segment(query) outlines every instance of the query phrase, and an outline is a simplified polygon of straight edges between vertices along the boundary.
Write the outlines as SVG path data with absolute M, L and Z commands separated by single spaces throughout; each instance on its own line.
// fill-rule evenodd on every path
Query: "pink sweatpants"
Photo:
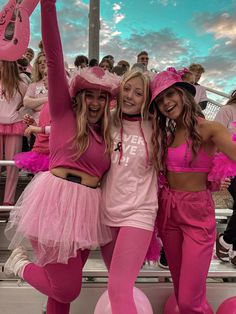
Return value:
M 157 217 L 157 224 L 164 247 L 172 277 L 174 285 L 175 294 L 179 308 L 181 314 L 211 314 L 213 313 L 207 304 L 206 299 L 206 280 L 211 260 L 215 239 L 216 233 L 214 205 L 210 191 L 190 192 L 171 190 L 164 187 L 160 194 L 160 200 L 159 209 Z
M 80 293 L 82 282 L 82 271 L 83 267 L 87 260 L 89 254 L 89 250 L 78 250 L 77 257 L 68 259 L 68 264 L 48 264 L 43 267 L 41 267 L 33 263 L 28 264 L 24 269 L 22 275 L 23 279 L 27 282 L 32 286 L 42 293 L 48 296 L 47 309 L 47 314 L 69 314 L 70 307 L 70 303 L 78 297 Z
M 154 232 L 138 228 L 130 227 L 119 227 L 111 229 L 113 237 L 113 241 L 101 248 L 102 254 L 106 265 L 109 271 L 108 292 L 111 304 L 112 314 L 120 314 L 122 313 L 137 314 L 137 310 L 134 302 L 133 293 L 133 288 L 137 277 L 144 261 L 153 233 Z
M 5 151 L 5 160 L 13 160 L 14 155 L 22 151 L 22 136 L 16 135 L 4 135 L 0 134 L 0 160 L 3 160 L 3 156 Z M 4 201 L 2 202 L 7 203 L 14 204 L 15 198 L 15 193 L 18 180 L 19 172 L 18 168 L 14 166 L 7 166 L 6 169 L 7 174 L 6 179 L 5 191 L 4 196 Z

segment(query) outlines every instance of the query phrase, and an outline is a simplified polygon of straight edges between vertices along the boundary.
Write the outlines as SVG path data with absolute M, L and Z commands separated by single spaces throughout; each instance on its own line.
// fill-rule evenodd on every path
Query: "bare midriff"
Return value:
M 207 178 L 208 173 L 203 173 L 193 172 L 187 173 L 189 172 L 173 172 L 169 171 L 167 174 L 167 177 L 170 188 L 173 189 L 184 191 L 194 192 L 206 190 L 206 186 Z

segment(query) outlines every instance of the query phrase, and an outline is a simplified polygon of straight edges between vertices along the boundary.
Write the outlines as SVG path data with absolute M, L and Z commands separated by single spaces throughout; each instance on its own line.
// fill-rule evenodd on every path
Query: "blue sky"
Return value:
M 201 84 L 229 93 L 236 88 L 236 0 L 199 0 L 195 1 L 189 0 L 130 0 L 122 1 L 100 0 L 101 21 L 100 44 L 100 58 L 106 54 L 112 54 L 117 62 L 121 59 L 125 59 L 132 64 L 136 61 L 136 56 L 139 51 L 146 49 L 149 53 L 150 61 L 149 68 L 153 67 L 159 70 L 163 70 L 168 66 L 174 66 L 179 69 L 192 63 L 200 63 L 205 67 L 206 71 L 201 80 Z M 88 8 L 89 0 L 57 0 L 57 6 L 62 40 L 65 57 L 69 64 L 73 64 L 74 57 L 78 54 L 88 54 Z M 31 17 L 31 34 L 30 47 L 37 49 L 37 45 L 41 37 L 40 32 L 40 22 L 39 9 L 38 7 Z M 5 0 L 0 0 L 1 7 L 5 4 Z

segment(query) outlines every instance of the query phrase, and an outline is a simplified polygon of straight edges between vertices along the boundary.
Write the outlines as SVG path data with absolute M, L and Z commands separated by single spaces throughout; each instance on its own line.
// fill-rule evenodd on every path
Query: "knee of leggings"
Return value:
M 59 302 L 62 303 L 66 303 L 64 304 L 70 303 L 76 299 L 79 295 L 81 290 L 81 285 L 76 286 L 78 287 L 70 287 L 66 286 L 59 289 L 58 288 L 54 288 L 53 291 L 53 298 Z

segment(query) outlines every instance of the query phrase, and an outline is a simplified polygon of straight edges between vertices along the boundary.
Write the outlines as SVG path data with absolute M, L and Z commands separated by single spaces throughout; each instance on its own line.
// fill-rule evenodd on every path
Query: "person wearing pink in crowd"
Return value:
M 40 111 L 44 103 L 48 102 L 47 90 L 46 90 L 44 85 L 43 80 L 44 71 L 46 67 L 46 59 L 45 54 L 44 52 L 40 52 L 35 60 L 32 72 L 32 79 L 33 83 L 30 84 L 27 90 L 26 94 L 24 98 L 24 106 L 27 108 L 32 110 L 32 114 L 37 124 L 39 117 Z
M 170 71 L 163 71 L 156 75 L 151 85 L 152 93 L 152 99 L 151 106 L 154 111 L 154 119 L 158 136 L 154 140 L 154 152 L 160 169 L 164 169 L 166 181 L 159 195 L 159 210 L 157 216 L 157 225 L 164 247 L 173 281 L 176 298 L 180 314 L 208 314 L 213 312 L 206 300 L 206 279 L 211 259 L 216 235 L 215 214 L 215 208 L 211 193 L 207 188 L 208 174 L 212 169 L 214 155 L 217 149 L 236 162 L 236 143 L 232 141 L 229 133 L 225 127 L 218 123 L 199 118 L 194 100 L 195 90 L 194 86 L 182 81 L 179 75 Z M 157 154 L 161 150 L 161 155 Z
M 80 71 L 74 78 L 69 89 L 65 72 L 61 41 L 57 20 L 55 0 L 41 0 L 42 35 L 47 59 L 49 102 L 51 119 L 50 148 L 50 159 L 49 170 L 36 175 L 26 188 L 16 204 L 16 209 L 12 211 L 6 231 L 6 236 L 11 240 L 9 248 L 14 250 L 4 266 L 5 273 L 18 275 L 40 292 L 48 296 L 47 309 L 47 314 L 68 314 L 71 302 L 77 298 L 80 293 L 82 281 L 82 270 L 89 254 L 89 250 L 108 243 L 111 239 L 110 229 L 101 223 L 102 213 L 100 209 L 101 193 L 99 185 L 102 177 L 110 167 L 110 153 L 112 146 L 112 142 L 109 130 L 109 99 L 117 94 L 119 83 L 118 77 L 97 67 L 89 68 Z M 19 247 L 20 243 L 32 246 L 36 262 L 32 263 L 23 247 Z
M 22 140 L 25 128 L 22 118 L 21 112 L 23 107 L 23 98 L 27 89 L 27 85 L 20 76 L 17 64 L 16 62 L 6 61 L 0 61 L 0 159 L 12 160 L 14 155 L 22 150 Z M 7 175 L 4 196 L 4 205 L 13 205 L 15 202 L 15 194 L 19 171 L 15 166 L 7 166 L 6 169 Z
M 152 147 L 151 143 L 152 133 L 152 123 L 148 116 L 148 107 L 150 99 L 149 82 L 149 77 L 140 71 L 131 71 L 126 73 L 122 81 L 116 109 L 112 117 L 113 122 L 111 131 L 114 143 L 114 147 L 111 158 L 111 165 L 109 170 L 102 185 L 103 210 L 104 216 L 103 223 L 111 228 L 113 240 L 109 243 L 101 248 L 103 257 L 106 265 L 109 271 L 108 290 L 109 297 L 113 314 L 127 313 L 132 314 L 137 314 L 137 310 L 134 302 L 133 293 L 133 289 L 135 281 L 142 266 L 153 234 L 154 226 L 158 207 L 157 192 L 157 175 L 152 156 Z
M 49 105 L 47 101 L 43 106 L 40 112 L 39 121 L 38 126 L 32 116 L 28 115 L 28 114 L 24 116 L 24 121 L 28 126 L 25 131 L 24 135 L 28 137 L 32 134 L 36 134 L 36 139 L 33 147 L 31 151 L 19 153 L 14 156 L 14 160 L 17 167 L 31 172 L 32 173 L 37 173 L 41 171 L 47 171 L 49 168 L 49 137 L 51 120 L 49 110 Z M 48 89 L 47 69 L 45 69 L 43 78 L 44 84 L 46 89 Z

